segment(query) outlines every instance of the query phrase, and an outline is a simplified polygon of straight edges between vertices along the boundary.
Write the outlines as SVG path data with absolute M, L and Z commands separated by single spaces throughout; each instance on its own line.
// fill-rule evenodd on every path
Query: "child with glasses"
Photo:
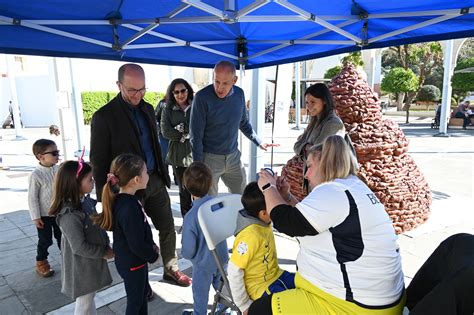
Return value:
M 47 260 L 48 256 L 48 249 L 53 243 L 52 237 L 54 236 L 57 241 L 58 247 L 60 247 L 61 237 L 60 229 L 56 223 L 55 218 L 48 215 L 53 193 L 53 182 L 58 169 L 57 164 L 59 160 L 59 151 L 54 141 L 46 139 L 39 139 L 33 144 L 32 151 L 39 163 L 30 175 L 29 180 L 28 199 L 30 215 L 37 229 L 38 238 L 36 262 L 36 270 L 39 275 L 43 277 L 49 277 L 53 275 L 54 271 Z

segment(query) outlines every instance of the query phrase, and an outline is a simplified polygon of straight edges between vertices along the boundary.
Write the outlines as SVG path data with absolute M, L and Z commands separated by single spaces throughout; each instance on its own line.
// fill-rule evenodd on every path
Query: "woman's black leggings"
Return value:
M 271 301 L 273 294 L 269 295 L 267 295 L 260 298 L 254 301 L 249 308 L 248 313 L 248 315 L 272 315 L 272 306 Z

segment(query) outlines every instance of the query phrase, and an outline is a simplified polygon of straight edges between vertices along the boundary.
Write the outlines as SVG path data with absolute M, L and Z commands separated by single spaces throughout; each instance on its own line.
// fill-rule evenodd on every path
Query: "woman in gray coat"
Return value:
M 336 114 L 331 92 L 325 84 L 321 83 L 316 83 L 305 90 L 305 103 L 310 120 L 308 125 L 303 134 L 299 136 L 294 146 L 294 152 L 304 161 L 306 161 L 308 149 L 314 145 L 321 144 L 328 137 L 332 135 L 339 135 L 345 138 L 352 150 L 352 144 L 349 137 L 345 137 L 346 134 L 344 125 L 341 119 Z M 308 190 L 308 184 L 306 179 L 304 179 L 304 189 Z M 305 164 L 302 176 L 303 177 L 306 172 L 306 164 Z
M 178 183 L 180 199 L 180 206 L 182 217 L 188 212 L 192 205 L 191 196 L 183 184 L 183 175 L 188 166 L 193 162 L 192 155 L 191 146 L 189 138 L 189 125 L 191 110 L 191 106 L 194 94 L 193 90 L 189 83 L 183 79 L 179 78 L 172 81 L 169 86 L 166 94 L 167 104 L 162 113 L 161 118 L 161 131 L 164 137 L 169 140 L 169 146 L 166 158 L 166 163 L 172 165 Z
M 109 245 L 109 239 L 105 231 L 93 223 L 89 215 L 97 214 L 95 210 L 96 201 L 88 196 L 94 185 L 91 166 L 81 161 L 66 161 L 60 167 L 55 179 L 53 201 L 49 214 L 56 217 L 57 222 L 63 234 L 61 245 L 62 264 L 61 275 L 62 293 L 76 300 L 75 314 L 96 314 L 96 309 L 94 299 L 96 292 L 106 286 L 111 284 L 112 280 L 106 260 L 113 257 L 113 252 Z
M 305 160 L 306 160 L 306 151 L 313 145 L 320 144 L 329 136 L 337 134 L 344 137 L 345 133 L 344 125 L 342 121 L 336 114 L 331 93 L 327 86 L 322 83 L 316 83 L 305 90 L 305 103 L 310 120 L 308 125 L 303 134 L 299 136 L 294 146 L 294 152 Z

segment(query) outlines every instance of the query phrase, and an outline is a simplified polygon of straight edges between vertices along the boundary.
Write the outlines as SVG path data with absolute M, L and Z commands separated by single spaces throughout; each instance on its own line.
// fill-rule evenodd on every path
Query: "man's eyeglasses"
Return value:
M 185 87 L 184 89 L 178 90 L 174 90 L 173 93 L 175 95 L 183 94 L 187 92 L 187 90 Z
M 144 87 L 140 89 L 135 89 L 126 87 L 123 83 L 120 82 L 120 83 L 125 89 L 127 93 L 132 95 L 135 96 L 140 93 L 141 94 L 145 94 L 147 89 L 148 88 Z
M 43 155 L 50 154 L 53 156 L 55 156 L 55 157 L 60 155 L 60 151 L 59 150 L 56 150 L 52 151 L 44 152 L 42 153 Z

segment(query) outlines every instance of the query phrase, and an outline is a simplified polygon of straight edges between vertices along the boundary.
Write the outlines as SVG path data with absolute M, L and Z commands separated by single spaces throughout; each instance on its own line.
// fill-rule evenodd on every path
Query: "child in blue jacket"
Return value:
M 192 274 L 193 280 L 192 286 L 193 296 L 193 315 L 203 315 L 207 314 L 207 307 L 209 295 L 209 291 L 211 283 L 216 290 L 220 280 L 220 274 L 211 251 L 208 248 L 202 231 L 198 221 L 198 210 L 201 205 L 214 197 L 207 195 L 212 184 L 212 175 L 211 171 L 207 165 L 201 162 L 193 162 L 186 170 L 183 177 L 183 181 L 185 186 L 191 194 L 193 199 L 193 204 L 191 208 L 184 218 L 182 237 L 182 246 L 181 253 L 183 257 L 190 260 L 193 265 L 193 270 Z M 225 266 L 228 261 L 227 244 L 223 241 L 217 245 L 216 250 L 221 261 Z

